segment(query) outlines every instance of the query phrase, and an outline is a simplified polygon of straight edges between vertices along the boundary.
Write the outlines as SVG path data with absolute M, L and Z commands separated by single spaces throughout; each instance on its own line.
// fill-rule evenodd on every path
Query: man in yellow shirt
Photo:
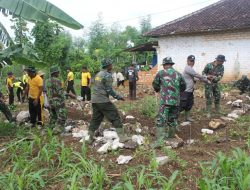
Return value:
M 68 95 L 69 92 L 72 92 L 75 96 L 76 94 L 74 88 L 74 73 L 72 72 L 70 67 L 67 68 L 67 74 L 68 72 L 67 77 L 67 81 L 66 79 L 67 87 L 67 91 L 66 89 Z
M 36 124 L 40 125 L 44 124 L 42 122 L 42 118 L 41 103 L 40 98 L 42 94 L 43 88 L 43 82 L 42 78 L 38 75 L 37 75 L 35 67 L 31 66 L 29 66 L 27 70 L 28 74 L 29 78 L 30 77 L 27 88 L 26 89 L 26 93 L 28 93 L 29 107 L 30 118 L 30 122 L 32 125 L 33 128 L 34 126 L 35 128 Z M 38 118 L 38 122 L 37 120 Z
M 14 77 L 12 72 L 8 72 L 6 80 L 6 87 L 9 97 L 9 105 L 12 105 L 14 102 L 14 92 L 13 85 Z
M 81 95 L 83 99 L 84 102 L 85 100 L 85 96 L 87 96 L 87 101 L 90 101 L 91 99 L 91 91 L 90 87 L 91 81 L 91 76 L 89 71 L 88 73 L 87 67 L 83 66 L 82 68 L 81 81 Z

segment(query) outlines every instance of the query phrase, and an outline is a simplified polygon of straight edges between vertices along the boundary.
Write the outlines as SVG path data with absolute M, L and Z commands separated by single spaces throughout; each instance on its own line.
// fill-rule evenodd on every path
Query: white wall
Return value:
M 227 60 L 224 64 L 225 70 L 225 74 L 223 78 L 224 81 L 233 80 L 239 77 L 243 74 L 250 76 L 250 31 L 246 31 L 244 32 L 236 32 L 216 34 L 189 36 L 175 36 L 171 37 L 159 38 L 159 49 L 157 49 L 158 57 L 158 63 L 159 69 L 162 69 L 161 65 L 162 59 L 168 56 L 172 57 L 173 61 L 175 63 L 174 68 L 181 72 L 182 72 L 185 67 L 187 56 L 191 54 L 196 56 L 196 63 L 194 68 L 197 72 L 201 73 L 207 63 L 214 61 L 215 57 L 219 54 L 224 54 Z

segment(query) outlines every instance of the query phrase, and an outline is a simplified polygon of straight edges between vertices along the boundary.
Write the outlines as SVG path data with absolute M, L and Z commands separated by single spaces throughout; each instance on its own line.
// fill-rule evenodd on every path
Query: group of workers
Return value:
M 173 68 L 174 63 L 171 57 L 164 58 L 162 64 L 164 69 L 157 73 L 153 81 L 152 85 L 155 91 L 160 94 L 159 108 L 156 125 L 156 141 L 154 144 L 155 147 L 159 146 L 165 138 L 174 138 L 177 128 L 177 122 L 178 116 L 181 111 L 185 111 L 185 121 L 194 121 L 189 117 L 194 101 L 194 86 L 197 79 L 205 83 L 206 110 L 208 119 L 211 117 L 212 100 L 214 99 L 216 113 L 220 113 L 220 106 L 221 94 L 218 82 L 222 79 L 224 72 L 224 68 L 223 64 L 226 60 L 224 55 L 218 55 L 213 62 L 207 64 L 203 70 L 202 74 L 198 74 L 193 68 L 195 61 L 195 55 L 191 55 L 187 57 L 187 62 L 183 74 L 181 74 Z M 45 80 L 43 79 L 44 73 L 39 72 L 37 73 L 35 68 L 31 66 L 25 70 L 27 73 L 27 82 L 22 85 L 25 90 L 22 96 L 22 99 L 28 98 L 30 117 L 30 122 L 32 126 L 43 125 L 42 111 L 44 106 L 44 97 L 47 96 L 50 114 L 50 125 L 55 127 L 52 130 L 61 132 L 65 124 L 67 117 L 67 112 L 65 106 L 65 100 L 71 93 L 75 95 L 74 84 L 74 75 L 70 68 L 68 68 L 67 83 L 67 89 L 65 94 L 64 88 L 59 76 L 60 72 L 58 67 L 54 66 L 50 67 L 50 76 L 45 89 Z M 113 64 L 110 59 L 103 59 L 101 63 L 103 69 L 95 75 L 92 88 L 92 94 L 90 88 L 91 80 L 91 76 L 86 67 L 84 65 L 82 68 L 81 94 L 85 102 L 85 96 L 88 102 L 91 100 L 93 112 L 89 127 L 90 142 L 93 142 L 95 132 L 99 127 L 105 116 L 116 129 L 121 141 L 125 141 L 128 137 L 124 132 L 123 125 L 117 109 L 113 103 L 109 99 L 110 96 L 118 100 L 125 101 L 124 97 L 116 93 L 113 89 L 113 79 L 112 74 Z M 127 73 L 127 78 L 129 82 L 129 96 L 133 101 L 136 97 L 136 82 L 138 79 L 138 74 L 135 68 L 135 64 L 131 64 Z M 13 103 L 13 88 L 15 83 L 11 84 L 12 73 L 8 73 L 8 77 L 6 81 L 9 92 L 9 104 Z M 7 119 L 11 121 L 12 117 L 10 111 L 4 111 L 9 108 L 3 102 L 3 96 L 0 92 L 0 109 L 4 112 Z M 121 78 L 119 85 L 124 83 L 124 78 Z

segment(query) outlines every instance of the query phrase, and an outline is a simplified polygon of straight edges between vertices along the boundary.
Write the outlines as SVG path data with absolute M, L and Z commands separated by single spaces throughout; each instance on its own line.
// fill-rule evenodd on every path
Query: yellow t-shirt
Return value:
M 74 73 L 71 71 L 70 71 L 67 76 L 67 80 L 70 81 L 74 80 Z
M 39 87 L 42 87 L 43 86 L 43 82 L 42 78 L 38 75 L 37 74 L 34 78 L 30 78 L 28 83 L 29 85 L 29 97 L 34 98 L 32 99 L 36 99 L 39 94 Z
M 14 83 L 13 83 L 16 89 L 17 88 L 21 88 L 23 91 L 23 87 L 21 86 L 21 82 L 19 81 Z
M 91 78 L 91 76 L 89 72 L 82 72 L 82 76 L 81 85 L 84 86 L 88 86 L 88 82 Z
M 25 85 L 26 83 L 27 85 L 29 78 L 28 74 L 24 74 L 22 77 L 22 81 Z
M 13 77 L 8 77 L 6 80 L 6 85 L 9 87 L 13 87 Z

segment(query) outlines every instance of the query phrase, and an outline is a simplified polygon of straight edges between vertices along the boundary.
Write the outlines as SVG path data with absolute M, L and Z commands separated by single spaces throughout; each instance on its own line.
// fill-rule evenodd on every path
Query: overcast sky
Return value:
M 155 27 L 185 15 L 193 12 L 218 1 L 219 0 L 152 0 L 88 0 L 47 0 L 60 8 L 71 16 L 83 25 L 84 25 L 84 29 L 76 31 L 67 29 L 75 36 L 82 36 L 92 23 L 97 20 L 97 15 L 101 13 L 103 18 L 103 22 L 108 26 L 112 25 L 114 22 L 118 23 L 123 27 L 128 25 L 132 26 L 139 27 L 139 23 L 140 19 L 144 16 L 151 15 L 151 23 L 153 27 Z M 0 15 L 1 22 L 2 22 L 8 26 L 8 23 L 4 17 Z

